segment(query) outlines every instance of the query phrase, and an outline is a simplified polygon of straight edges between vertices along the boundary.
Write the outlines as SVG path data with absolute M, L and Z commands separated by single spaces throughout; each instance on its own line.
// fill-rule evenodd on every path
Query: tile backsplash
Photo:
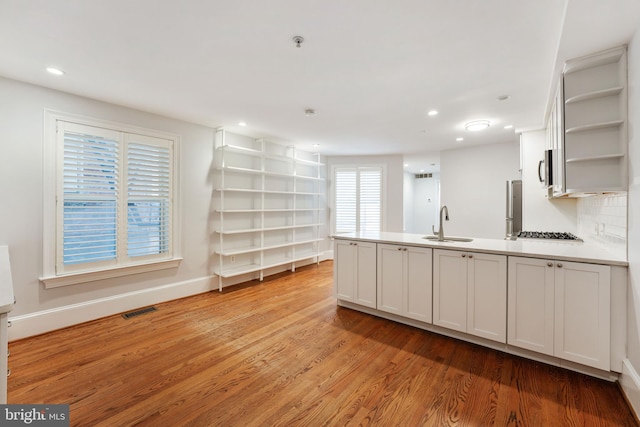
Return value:
M 626 257 L 627 244 L 626 240 L 627 232 L 627 194 L 615 194 L 613 195 L 604 195 L 579 198 L 577 206 L 577 225 L 578 236 L 586 240 L 591 240 L 604 246 L 610 251 Z

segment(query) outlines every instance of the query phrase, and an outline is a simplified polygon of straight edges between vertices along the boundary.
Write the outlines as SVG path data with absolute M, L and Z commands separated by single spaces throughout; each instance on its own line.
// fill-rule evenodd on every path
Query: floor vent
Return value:
M 128 319 L 145 314 L 151 312 L 157 311 L 156 307 L 151 306 L 126 313 L 123 313 L 122 316 L 124 319 Z

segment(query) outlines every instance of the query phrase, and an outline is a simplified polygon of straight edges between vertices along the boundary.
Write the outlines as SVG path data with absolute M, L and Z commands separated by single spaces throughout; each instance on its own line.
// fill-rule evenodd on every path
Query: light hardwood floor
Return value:
M 634 426 L 638 425 L 616 384 L 491 350 L 336 306 L 332 291 L 332 261 L 259 281 L 157 305 L 157 311 L 127 320 L 114 316 L 10 344 L 9 403 L 69 403 L 73 426 L 327 426 L 350 425 L 411 426 Z

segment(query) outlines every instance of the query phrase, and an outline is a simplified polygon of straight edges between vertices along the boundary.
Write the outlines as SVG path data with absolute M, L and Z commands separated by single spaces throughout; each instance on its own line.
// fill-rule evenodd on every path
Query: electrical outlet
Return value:
M 236 258 L 235 256 L 231 256 L 230 258 L 230 262 L 233 263 L 235 263 L 236 259 Z

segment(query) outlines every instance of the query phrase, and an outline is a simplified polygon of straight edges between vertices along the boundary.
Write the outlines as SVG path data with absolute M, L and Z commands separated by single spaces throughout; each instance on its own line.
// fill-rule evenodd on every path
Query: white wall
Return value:
M 534 231 L 552 231 L 577 233 L 577 201 L 573 198 L 554 198 L 550 199 L 546 197 L 545 190 L 539 182 L 538 173 L 538 162 L 543 159 L 546 142 L 546 135 L 544 130 L 524 132 L 521 137 L 523 165 L 522 175 L 523 183 L 523 230 Z
M 628 359 L 623 369 L 622 387 L 633 406 L 637 414 L 640 414 L 640 353 L 640 31 L 638 31 L 629 44 L 628 57 L 628 74 L 629 164 L 628 216 L 627 236 L 629 268 L 629 273 L 627 341 L 627 355 Z
M 441 204 L 448 206 L 450 221 L 444 223 L 445 235 L 456 236 L 468 236 L 480 238 L 505 238 L 505 184 L 507 180 L 520 179 L 519 165 L 520 159 L 518 141 L 509 143 L 495 144 L 444 151 L 441 154 L 441 194 Z
M 437 217 L 439 213 L 440 204 L 439 189 L 440 183 L 439 174 L 436 172 L 432 178 L 415 178 L 415 175 L 411 175 L 413 182 L 412 205 L 413 228 L 408 232 L 422 234 L 432 234 L 432 226 L 438 227 Z
M 333 184 L 332 168 L 337 165 L 352 165 L 356 166 L 375 165 L 382 165 L 384 169 L 384 184 L 383 231 L 394 232 L 402 232 L 404 220 L 403 209 L 404 204 L 403 199 L 403 190 L 404 170 L 403 157 L 400 155 L 393 155 L 389 156 L 327 156 L 328 175 L 327 184 L 329 191 L 327 194 L 328 200 L 329 210 L 333 211 L 333 195 L 331 191 Z
M 413 204 L 414 183 L 415 179 L 413 174 L 406 172 L 403 175 L 403 215 L 404 219 L 403 224 L 403 231 L 409 233 L 413 233 L 414 223 L 414 214 L 413 210 L 414 202 Z
M 2 204 L 0 211 L 0 244 L 9 246 L 16 299 L 17 303 L 10 315 L 13 325 L 10 329 L 11 339 L 42 332 L 71 324 L 210 289 L 213 285 L 210 252 L 210 220 L 212 188 L 210 170 L 213 158 L 213 129 L 55 91 L 11 80 L 0 78 L 0 151 L 0 169 L 3 178 L 0 182 L 0 193 Z M 179 194 L 182 203 L 181 222 L 182 243 L 181 254 L 184 259 L 179 268 L 49 289 L 45 289 L 38 279 L 42 275 L 43 173 L 43 125 L 45 108 L 177 134 L 181 137 L 181 172 Z

